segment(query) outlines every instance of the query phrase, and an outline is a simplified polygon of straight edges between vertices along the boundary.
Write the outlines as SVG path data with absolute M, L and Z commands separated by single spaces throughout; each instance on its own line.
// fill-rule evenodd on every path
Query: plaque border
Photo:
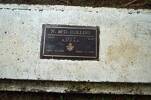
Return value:
M 99 38 L 100 33 L 99 28 L 98 26 L 81 26 L 69 25 L 65 25 L 49 24 L 43 24 L 42 27 L 42 34 L 41 38 L 40 53 L 40 59 L 54 59 L 52 58 L 57 59 L 63 59 L 78 60 L 99 60 L 99 41 L 100 43 Z M 74 56 L 70 55 L 72 56 L 68 55 L 46 55 L 44 51 L 45 47 L 45 41 L 46 29 L 49 28 L 58 28 L 73 29 L 89 29 L 97 31 L 95 32 L 96 36 L 96 51 L 95 56 Z

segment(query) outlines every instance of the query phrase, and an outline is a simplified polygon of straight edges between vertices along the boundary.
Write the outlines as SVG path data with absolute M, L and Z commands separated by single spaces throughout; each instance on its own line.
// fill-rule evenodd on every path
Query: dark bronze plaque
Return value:
M 43 31 L 41 43 L 41 51 L 40 58 L 43 59 L 55 58 L 60 59 L 60 58 L 63 59 L 80 60 L 99 60 L 99 29 L 98 27 L 84 26 L 77 26 L 59 25 L 54 25 L 44 24 L 43 27 Z

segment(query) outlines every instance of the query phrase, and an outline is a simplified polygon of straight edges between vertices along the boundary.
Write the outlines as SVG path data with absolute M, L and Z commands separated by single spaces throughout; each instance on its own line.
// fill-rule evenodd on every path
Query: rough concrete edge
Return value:
M 151 9 L 136 9 L 128 8 L 130 9 L 124 8 L 119 8 L 105 7 L 94 7 L 84 6 L 86 7 L 78 6 L 72 6 L 58 5 L 45 5 L 33 4 L 35 5 L 31 4 L 32 5 L 26 4 L 4 4 L 0 3 L 0 9 L 4 8 L 8 9 L 8 8 L 12 9 L 25 10 L 31 9 L 38 10 L 46 10 L 50 9 L 49 10 L 53 9 L 54 11 L 54 9 L 57 10 L 62 10 L 63 7 L 65 10 L 70 10 L 72 9 L 70 8 L 75 9 L 78 11 L 79 9 L 82 10 L 90 12 L 90 11 L 94 10 L 99 11 L 103 9 L 108 10 L 117 10 L 121 11 L 121 10 L 125 11 L 129 11 L 133 12 L 140 11 L 150 12 L 151 14 Z
M 151 95 L 151 83 L 146 84 L 138 83 L 114 83 L 104 82 L 100 83 L 90 82 L 77 82 L 53 81 L 43 81 L 25 80 L 16 80 L 0 79 L 0 91 L 13 91 L 20 92 L 18 91 L 29 92 L 44 92 L 61 93 L 82 93 L 99 94 L 120 94 L 137 95 Z

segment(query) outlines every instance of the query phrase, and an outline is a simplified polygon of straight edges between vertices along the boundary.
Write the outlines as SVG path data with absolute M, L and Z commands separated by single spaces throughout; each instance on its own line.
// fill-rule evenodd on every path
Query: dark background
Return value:
M 100 7 L 110 7 L 125 8 L 136 8 L 134 9 L 140 8 L 151 9 L 151 0 L 0 0 L 0 3 L 10 3 L 25 4 L 44 4 L 59 5 L 65 5 L 80 6 L 85 6 Z
M 147 96 L 135 95 L 114 95 L 98 94 L 92 94 L 94 95 L 90 94 L 65 94 L 49 93 L 41 93 L 25 92 L 0 92 L 0 100 L 151 100 L 151 96 Z

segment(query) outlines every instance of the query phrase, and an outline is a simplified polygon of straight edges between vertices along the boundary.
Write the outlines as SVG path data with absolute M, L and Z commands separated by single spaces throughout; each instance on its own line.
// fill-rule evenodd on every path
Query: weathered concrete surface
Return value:
M 125 83 L 113 83 L 105 82 L 99 83 L 91 82 L 93 83 L 87 82 L 77 82 L 53 81 L 40 81 L 18 80 L 0 80 L 0 91 L 15 91 L 22 92 L 20 91 L 29 92 L 41 92 L 62 93 L 83 93 L 100 94 L 122 94 L 139 95 L 151 95 L 151 84 L 147 84 Z
M 151 10 L 133 10 L 109 8 L 90 8 L 58 6 L 47 6 L 9 5 L 2 5 L 1 3 L 0 8 L 0 78 L 15 79 L 50 80 L 75 81 L 105 82 L 132 82 L 151 83 L 151 18 Z M 100 61 L 82 61 L 60 60 L 56 60 L 52 59 L 48 60 L 40 60 L 40 44 L 42 32 L 42 24 L 62 24 L 71 25 L 100 26 Z

